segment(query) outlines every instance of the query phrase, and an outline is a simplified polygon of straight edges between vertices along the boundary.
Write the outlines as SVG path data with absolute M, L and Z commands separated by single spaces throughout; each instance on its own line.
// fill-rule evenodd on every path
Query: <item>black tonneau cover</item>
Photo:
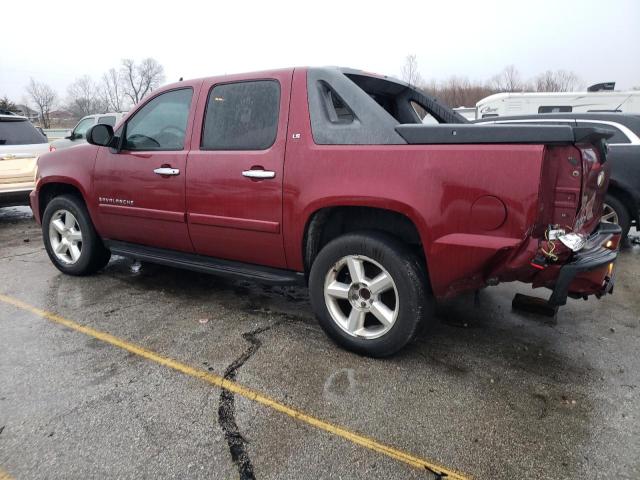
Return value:
M 567 125 L 493 125 L 465 124 L 429 125 L 408 124 L 395 126 L 396 130 L 408 144 L 560 144 L 591 143 L 597 145 L 603 140 L 612 136 L 612 133 L 605 129 L 584 127 L 574 127 Z

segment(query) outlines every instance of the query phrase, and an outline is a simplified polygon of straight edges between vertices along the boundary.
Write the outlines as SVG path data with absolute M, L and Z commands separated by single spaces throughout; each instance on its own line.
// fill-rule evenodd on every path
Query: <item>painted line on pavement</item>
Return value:
M 124 340 L 112 335 L 78 323 L 60 316 L 54 313 L 46 311 L 9 296 L 0 294 L 0 301 L 48 320 L 137 355 L 151 361 L 203 381 L 217 387 L 222 388 L 272 409 L 313 427 L 324 431 L 418 469 L 429 471 L 449 480 L 468 480 L 470 477 L 436 462 L 420 458 L 402 450 L 386 445 L 376 440 L 323 420 L 273 399 L 257 391 L 233 381 L 225 379 L 221 376 L 193 367 Z M 3 478 L 0 470 L 0 480 L 8 480 L 12 477 Z

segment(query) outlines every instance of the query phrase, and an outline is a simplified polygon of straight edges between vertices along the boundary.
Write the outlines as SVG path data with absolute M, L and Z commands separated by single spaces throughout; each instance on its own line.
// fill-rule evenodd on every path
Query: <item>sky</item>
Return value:
M 53 86 L 63 100 L 69 84 L 86 73 L 98 80 L 107 69 L 119 66 L 121 58 L 155 57 L 165 68 L 166 81 L 281 67 L 307 65 L 335 65 L 351 67 L 400 77 L 405 56 L 415 53 L 422 78 L 441 80 L 453 75 L 484 81 L 513 63 L 527 80 L 548 69 L 563 69 L 576 72 L 583 86 L 606 81 L 617 81 L 617 90 L 640 86 L 640 0 L 562 0 L 404 1 L 267 1 L 152 1 L 133 0 L 121 1 L 3 0 L 0 51 L 0 94 L 20 103 L 25 97 L 25 89 L 30 77 Z

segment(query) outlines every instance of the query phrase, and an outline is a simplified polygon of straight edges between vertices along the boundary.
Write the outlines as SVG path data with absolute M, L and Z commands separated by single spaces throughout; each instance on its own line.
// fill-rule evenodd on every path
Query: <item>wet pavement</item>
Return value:
M 103 272 L 85 279 L 63 276 L 50 264 L 29 209 L 0 208 L 0 293 L 143 347 L 164 356 L 236 381 L 301 411 L 425 459 L 433 460 L 478 479 L 640 478 L 640 246 L 628 246 L 619 259 L 615 294 L 603 300 L 573 301 L 559 313 L 557 325 L 542 317 L 511 311 L 513 293 L 532 293 L 526 285 L 507 284 L 481 291 L 477 308 L 471 295 L 440 306 L 437 320 L 417 341 L 391 359 L 373 360 L 342 351 L 326 338 L 311 315 L 305 289 L 274 288 L 145 264 L 136 272 L 130 260 L 115 257 Z M 123 478 L 384 478 L 435 478 L 428 473 L 294 419 L 240 395 L 222 394 L 220 389 L 0 301 L 0 468 L 16 479 Z

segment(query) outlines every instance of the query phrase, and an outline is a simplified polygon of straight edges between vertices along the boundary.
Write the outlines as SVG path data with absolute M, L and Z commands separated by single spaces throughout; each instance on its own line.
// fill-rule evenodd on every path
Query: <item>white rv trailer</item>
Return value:
M 476 105 L 476 119 L 509 115 L 528 115 L 542 113 L 589 112 L 611 112 L 640 113 L 640 91 L 616 91 L 606 90 L 604 91 L 570 92 L 544 92 L 502 93 L 491 95 L 479 101 Z

